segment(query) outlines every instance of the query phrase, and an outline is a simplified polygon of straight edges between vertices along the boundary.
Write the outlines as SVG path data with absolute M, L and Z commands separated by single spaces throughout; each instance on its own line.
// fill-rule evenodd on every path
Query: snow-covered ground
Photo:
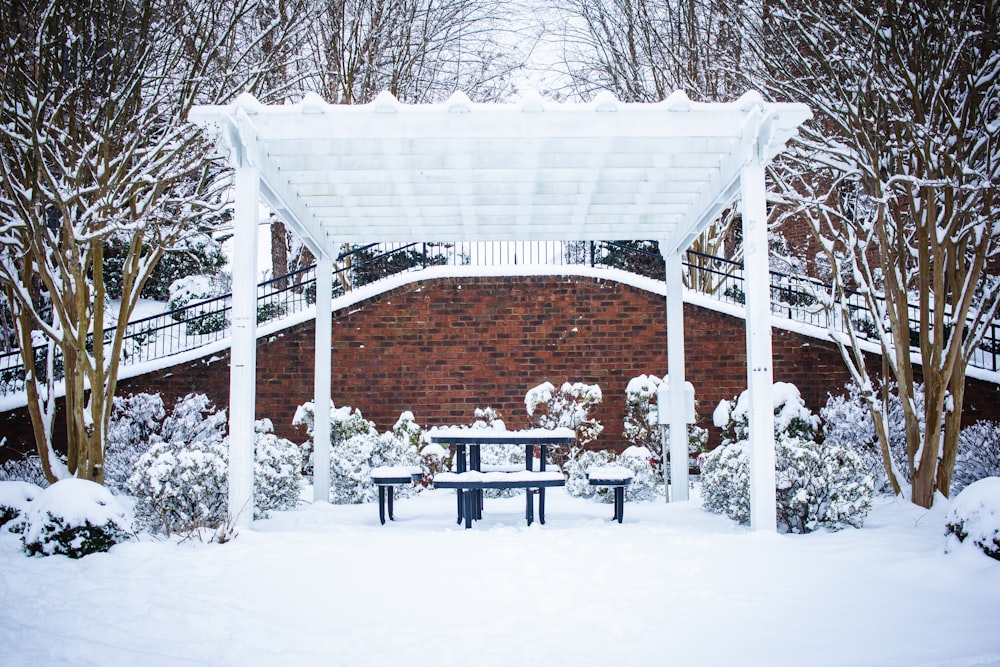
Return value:
M 569 497 L 560 489 L 549 493 L 546 525 L 524 526 L 522 498 L 486 499 L 484 520 L 467 532 L 455 524 L 455 494 L 440 489 L 397 502 L 396 521 L 380 527 L 375 505 L 311 505 L 264 520 L 225 545 L 145 539 L 75 561 L 64 557 L 27 558 L 16 536 L 0 530 L 0 665 L 83 665 L 674 665 L 945 666 L 1000 665 L 1000 563 L 964 546 L 946 554 L 943 526 L 947 501 L 929 512 L 899 500 L 879 499 L 864 529 L 794 536 L 758 533 L 701 510 L 697 499 L 683 503 L 627 503 L 623 525 L 610 522 L 611 506 Z

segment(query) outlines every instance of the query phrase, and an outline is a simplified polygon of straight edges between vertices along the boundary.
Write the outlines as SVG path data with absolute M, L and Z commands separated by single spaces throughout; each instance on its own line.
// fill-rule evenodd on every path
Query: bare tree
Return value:
M 834 283 L 828 305 L 848 327 L 847 336 L 832 334 L 873 415 L 887 470 L 898 493 L 905 483 L 905 474 L 893 469 L 888 450 L 885 386 L 896 383 L 904 412 L 912 501 L 929 508 L 937 491 L 948 495 L 961 423 L 966 368 L 998 310 L 998 279 L 988 271 L 1000 254 L 996 201 L 1000 164 L 1000 10 L 997 3 L 968 0 L 941 3 L 900 0 L 770 0 L 746 30 L 762 66 L 753 77 L 775 97 L 809 103 L 816 114 L 790 158 L 773 171 L 787 205 L 783 213 L 807 219 L 828 257 Z M 866 337 L 876 339 L 884 360 L 881 396 L 866 363 L 860 340 Z M 926 396 L 922 411 L 913 397 L 918 364 Z
M 223 3 L 195 0 L 93 0 L 82 2 L 4 0 L 0 8 L 0 156 L 0 281 L 16 323 L 18 343 L 26 373 L 25 384 L 36 442 L 47 478 L 53 480 L 70 475 L 103 482 L 104 446 L 127 322 L 147 278 L 162 254 L 201 216 L 220 207 L 225 184 L 208 162 L 211 152 L 196 129 L 183 121 L 192 103 L 223 102 L 244 89 L 268 94 L 264 85 L 274 65 L 268 48 L 300 38 L 299 9 L 293 0 L 265 3 L 251 0 Z M 103 245 L 111 235 L 128 237 L 129 248 L 122 271 L 121 306 L 115 314 L 105 304 Z M 56 367 L 59 355 L 65 372 L 65 399 L 68 437 L 64 465 L 52 447 Z M 46 343 L 46 359 L 39 364 L 32 348 Z

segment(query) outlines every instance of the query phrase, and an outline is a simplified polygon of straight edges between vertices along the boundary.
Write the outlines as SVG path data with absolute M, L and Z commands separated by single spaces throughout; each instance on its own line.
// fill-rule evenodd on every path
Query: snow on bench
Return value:
M 625 488 L 633 481 L 635 472 L 623 466 L 594 466 L 587 471 L 588 483 L 592 486 L 612 488 L 614 496 L 614 519 L 622 524 L 623 518 Z
M 544 471 L 532 471 L 521 469 L 512 472 L 494 471 L 468 471 L 459 473 L 451 472 L 438 473 L 433 480 L 435 488 L 457 489 L 458 493 L 458 523 L 465 522 L 466 529 L 471 528 L 473 519 L 482 519 L 482 490 L 488 488 L 503 489 L 526 488 L 526 522 L 530 527 L 534 517 L 534 508 L 533 497 L 537 494 L 539 498 L 538 509 L 539 522 L 544 524 L 545 488 L 565 485 L 565 477 L 561 471 L 550 467 Z
M 380 466 L 371 470 L 370 476 L 378 488 L 379 506 L 379 515 L 381 524 L 385 525 L 386 503 L 388 507 L 388 515 L 390 520 L 394 520 L 393 511 L 394 487 L 396 485 L 419 482 L 422 477 L 422 471 L 420 467 L 414 466 Z

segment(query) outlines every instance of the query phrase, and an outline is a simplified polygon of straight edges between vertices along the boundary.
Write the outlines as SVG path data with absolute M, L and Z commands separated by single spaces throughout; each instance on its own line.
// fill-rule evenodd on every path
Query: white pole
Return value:
M 239 260 L 232 263 L 232 303 L 229 444 L 229 515 L 235 526 L 249 529 L 252 525 L 254 510 L 253 470 L 255 430 L 256 366 L 257 241 L 258 235 L 259 175 L 257 167 L 243 165 L 235 169 L 235 207 L 233 253 Z
M 331 311 L 332 291 L 332 260 L 321 251 L 317 259 L 316 280 L 315 356 L 314 373 L 314 438 L 313 481 L 315 502 L 328 502 L 330 486 L 330 439 L 332 315 Z
M 750 402 L 749 428 L 750 432 L 749 472 L 750 476 L 750 509 L 752 530 L 776 531 L 775 453 L 772 390 L 773 376 L 770 313 L 770 284 L 764 168 L 759 155 L 755 155 L 741 171 L 742 223 L 743 227 L 748 386 Z
M 671 403 L 669 407 L 670 460 L 671 464 L 669 501 L 689 500 L 688 451 L 688 435 L 686 421 L 684 320 L 683 305 L 683 267 L 681 251 L 675 251 L 665 257 L 666 277 L 668 376 Z

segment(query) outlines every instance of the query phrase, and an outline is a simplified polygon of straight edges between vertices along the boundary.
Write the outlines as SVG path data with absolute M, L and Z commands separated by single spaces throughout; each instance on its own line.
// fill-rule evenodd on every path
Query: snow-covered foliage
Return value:
M 138 393 L 128 397 L 115 397 L 111 419 L 109 423 L 105 459 L 105 483 L 108 488 L 117 493 L 125 493 L 127 478 L 132 474 L 136 462 L 141 455 L 147 451 L 155 436 L 159 435 L 166 415 L 162 399 L 159 394 Z
M 594 498 L 603 502 L 613 502 L 613 494 L 610 488 L 596 487 L 589 484 L 587 474 L 592 468 L 615 466 L 626 468 L 634 473 L 633 481 L 626 489 L 626 499 L 638 501 L 651 500 L 662 494 L 662 477 L 655 468 L 653 455 L 649 449 L 632 445 L 619 454 L 611 450 L 583 450 L 575 457 L 567 462 L 564 470 L 567 474 L 566 489 L 568 494 L 575 497 Z
M 177 279 L 170 285 L 168 306 L 172 312 L 172 316 L 175 320 L 186 322 L 186 334 L 191 335 L 209 334 L 220 331 L 226 327 L 228 323 L 224 311 L 220 310 L 218 304 L 210 302 L 201 306 L 193 305 L 215 298 L 223 293 L 212 276 L 202 275 L 194 275 Z
M 280 438 L 273 433 L 273 423 L 268 419 L 255 421 L 254 497 L 254 519 L 265 518 L 273 511 L 293 509 L 298 504 L 300 492 L 302 457 L 299 447 L 287 439 Z
M 170 287 L 176 280 L 189 276 L 201 275 L 216 276 L 223 268 L 227 262 L 221 243 L 212 237 L 208 229 L 195 231 L 182 237 L 166 251 L 149 276 L 140 293 L 141 298 L 167 301 L 171 298 Z M 104 251 L 105 285 L 108 296 L 113 299 L 121 298 L 124 263 L 129 251 L 129 237 L 124 234 L 115 234 L 105 242 Z
M 661 446 L 661 442 L 658 421 L 658 413 L 657 390 L 662 381 L 655 375 L 647 375 L 643 374 L 633 378 L 627 383 L 626 389 L 623 431 L 625 439 L 634 445 L 645 447 L 655 451 Z
M 574 457 L 565 461 L 564 472 L 567 476 L 565 488 L 568 494 L 575 497 L 591 498 L 595 496 L 610 503 L 612 499 L 607 489 L 599 489 L 588 484 L 587 473 L 590 468 L 611 465 L 617 459 L 613 450 L 582 450 Z
M 370 478 L 372 469 L 382 466 L 420 466 L 420 458 L 416 448 L 390 432 L 379 434 L 374 430 L 356 435 L 331 447 L 331 477 L 330 502 L 339 504 L 371 502 L 377 498 L 377 488 Z M 414 492 L 414 487 L 403 485 L 396 488 L 396 497 L 406 497 Z
M 583 447 L 596 439 L 603 430 L 603 425 L 589 414 L 591 409 L 602 402 L 603 398 L 600 387 L 579 382 L 575 383 L 565 382 L 558 391 L 550 382 L 545 382 L 527 391 L 525 398 L 525 406 L 531 422 L 534 426 L 549 429 L 567 427 L 575 431 L 577 439 L 576 447 Z
M 1000 560 L 1000 477 L 986 477 L 970 484 L 955 498 L 946 520 L 946 533 L 961 542 L 969 542 L 992 558 Z
M 8 529 L 21 530 L 24 526 L 17 520 L 24 517 L 31 502 L 42 492 L 42 488 L 38 485 L 23 481 L 0 481 L 0 527 L 8 526 Z
M 611 464 L 631 470 L 634 474 L 632 482 L 626 489 L 625 496 L 627 500 L 643 501 L 652 500 L 663 492 L 657 490 L 662 488 L 662 474 L 657 468 L 655 455 L 647 448 L 633 445 L 625 449 Z
M 819 427 L 819 418 L 815 416 L 807 409 L 799 391 L 793 383 L 775 382 L 772 386 L 772 394 L 774 414 L 774 430 L 776 439 L 795 437 L 810 439 L 814 437 Z M 746 440 L 749 436 L 749 419 L 750 397 L 749 390 L 745 390 L 733 401 L 722 400 L 713 413 L 714 425 L 723 431 L 723 440 L 725 444 Z
M 331 401 L 330 410 L 330 432 L 331 446 L 344 441 L 356 435 L 372 433 L 376 431 L 374 423 L 365 419 L 359 411 L 348 406 L 338 408 Z M 306 426 L 308 439 L 301 444 L 303 452 L 303 473 L 312 474 L 313 464 L 315 409 L 313 400 L 298 406 L 292 421 L 293 426 Z
M 165 532 L 168 536 L 175 533 L 193 533 L 202 527 L 215 528 L 226 522 L 228 511 L 228 451 L 221 438 L 216 440 L 173 440 L 156 442 L 138 460 L 133 473 L 128 480 L 128 489 L 136 501 L 134 510 L 137 521 L 149 530 Z
M 989 421 L 979 421 L 961 431 L 956 461 L 950 490 L 952 498 L 966 487 L 976 481 L 988 477 L 1000 477 L 1000 423 Z
M 803 534 L 824 527 L 835 529 L 862 525 L 870 509 L 873 495 L 873 478 L 861 457 L 848 448 L 830 443 L 819 445 L 813 439 L 819 422 L 805 406 L 796 387 L 785 383 L 776 383 L 775 400 L 776 506 L 779 530 Z M 724 514 L 741 523 L 748 523 L 750 518 L 750 498 L 747 405 L 747 391 L 734 404 L 723 400 L 715 412 L 716 425 L 723 429 L 725 443 L 702 458 L 701 473 L 703 506 L 710 511 Z
M 41 492 L 29 507 L 24 520 L 23 542 L 25 551 L 31 555 L 64 555 L 74 558 L 80 558 L 89 554 L 106 551 L 116 544 L 130 538 L 132 528 L 123 509 L 107 489 L 96 483 L 80 479 L 70 478 L 59 481 Z
M 872 479 L 865 471 L 859 457 L 850 450 L 837 446 L 820 446 L 812 441 L 791 437 L 776 442 L 776 508 L 778 529 L 784 532 L 807 533 L 823 527 L 835 530 L 850 526 L 861 528 L 870 510 L 873 496 Z M 741 523 L 750 523 L 750 494 L 748 442 L 742 441 L 719 447 L 704 457 L 701 472 L 703 506 L 706 510 L 724 514 Z
M 43 487 L 48 485 L 41 462 L 38 456 L 29 456 L 21 459 L 13 459 L 0 464 L 0 481 L 21 481 L 31 483 L 38 486 Z
M 876 493 L 892 494 L 892 487 L 885 466 L 870 410 L 854 384 L 849 382 L 846 395 L 829 396 L 826 404 L 820 411 L 825 442 L 849 448 L 861 458 L 864 468 L 873 476 Z M 905 431 L 905 418 L 899 397 L 893 390 L 889 395 L 885 423 L 893 465 L 904 482 L 909 480 Z M 923 409 L 923 386 L 916 382 L 911 391 L 917 410 Z

